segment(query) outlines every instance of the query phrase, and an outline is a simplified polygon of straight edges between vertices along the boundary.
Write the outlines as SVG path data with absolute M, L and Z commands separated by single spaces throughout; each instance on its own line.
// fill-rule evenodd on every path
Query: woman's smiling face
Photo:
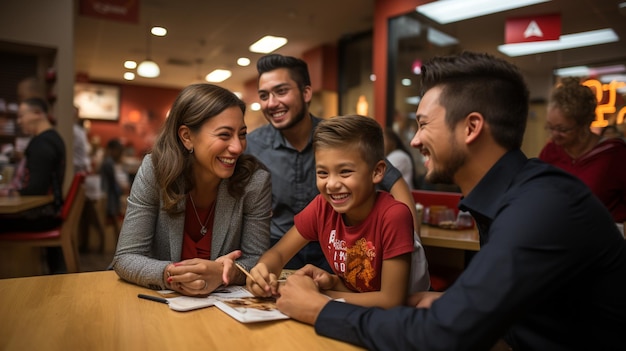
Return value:
M 246 147 L 246 140 L 247 128 L 244 122 L 244 117 L 242 111 L 237 107 L 229 107 L 219 114 L 207 120 L 200 128 L 197 133 L 191 133 L 191 140 L 194 151 L 194 167 L 204 173 L 212 175 L 222 179 L 229 178 L 233 174 L 238 157 L 243 153 Z

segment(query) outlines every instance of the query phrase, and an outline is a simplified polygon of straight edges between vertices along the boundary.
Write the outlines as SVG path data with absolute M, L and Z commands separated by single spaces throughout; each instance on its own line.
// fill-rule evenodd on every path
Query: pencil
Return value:
M 244 268 L 240 265 L 238 263 L 234 263 L 237 268 L 242 272 L 255 283 L 258 284 L 251 274 Z

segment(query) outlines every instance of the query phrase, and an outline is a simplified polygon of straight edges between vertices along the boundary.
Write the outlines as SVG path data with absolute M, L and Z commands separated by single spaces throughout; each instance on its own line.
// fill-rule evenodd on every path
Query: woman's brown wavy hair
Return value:
M 162 195 L 163 209 L 169 213 L 178 213 L 177 205 L 195 185 L 192 175 L 193 157 L 184 146 L 178 135 L 179 126 L 185 125 L 193 132 L 197 132 L 206 121 L 219 114 L 230 107 L 238 107 L 245 115 L 245 103 L 233 93 L 226 89 L 212 84 L 193 84 L 183 89 L 174 102 L 165 123 L 158 136 L 152 151 L 152 161 L 155 171 L 155 175 L 158 187 L 163 190 Z M 252 156 L 242 154 L 238 159 L 233 175 L 229 179 L 228 190 L 232 197 L 241 196 L 253 173 L 260 168 L 265 168 Z

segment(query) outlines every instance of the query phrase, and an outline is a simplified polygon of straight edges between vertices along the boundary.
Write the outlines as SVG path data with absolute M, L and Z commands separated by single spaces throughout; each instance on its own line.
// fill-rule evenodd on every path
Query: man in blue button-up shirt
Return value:
M 361 307 L 329 300 L 318 292 L 312 279 L 305 275 L 292 275 L 281 288 L 278 308 L 291 317 L 315 325 L 316 333 L 376 350 L 488 350 L 501 339 L 514 350 L 626 350 L 626 340 L 623 336 L 626 324 L 626 244 L 607 210 L 582 182 L 570 175 L 536 159 L 528 159 L 520 150 L 528 112 L 528 91 L 521 75 L 514 65 L 488 55 L 467 52 L 456 56 L 433 59 L 422 66 L 423 97 L 417 111 L 418 130 L 411 144 L 426 156 L 427 178 L 430 182 L 454 181 L 465 195 L 459 206 L 473 215 L 480 231 L 481 249 L 455 283 L 444 293 L 421 293 L 410 299 L 411 306 L 386 310 Z
M 256 129 L 247 136 L 248 145 L 245 152 L 256 156 L 270 170 L 272 177 L 272 205 L 273 213 L 270 230 L 272 246 L 294 225 L 293 217 L 303 209 L 319 193 L 316 186 L 316 178 L 314 156 L 312 148 L 312 134 L 320 119 L 310 114 L 309 105 L 313 94 L 307 65 L 303 60 L 288 56 L 272 54 L 262 57 L 256 65 L 259 73 L 258 90 L 263 113 L 269 124 Z M 384 179 L 380 186 L 382 190 L 388 191 L 398 200 L 406 203 L 414 216 L 414 225 L 417 226 L 415 204 L 409 188 L 397 169 L 387 162 L 387 171 Z M 284 268 L 297 270 L 309 262 L 330 272 L 330 268 L 317 242 L 311 242 L 296 255 Z

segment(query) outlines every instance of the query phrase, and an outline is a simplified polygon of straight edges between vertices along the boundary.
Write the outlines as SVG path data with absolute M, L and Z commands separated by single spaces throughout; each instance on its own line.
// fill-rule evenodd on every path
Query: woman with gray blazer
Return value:
M 130 282 L 155 289 L 171 289 L 185 295 L 195 296 L 206 295 L 222 285 L 245 283 L 245 275 L 234 266 L 235 262 L 248 269 L 254 266 L 259 258 L 269 248 L 269 228 L 271 216 L 271 184 L 269 172 L 253 157 L 242 154 L 246 146 L 245 104 L 230 91 L 211 84 L 194 84 L 183 89 L 175 101 L 151 153 L 144 158 L 132 185 L 125 216 L 112 266 L 121 278 Z

